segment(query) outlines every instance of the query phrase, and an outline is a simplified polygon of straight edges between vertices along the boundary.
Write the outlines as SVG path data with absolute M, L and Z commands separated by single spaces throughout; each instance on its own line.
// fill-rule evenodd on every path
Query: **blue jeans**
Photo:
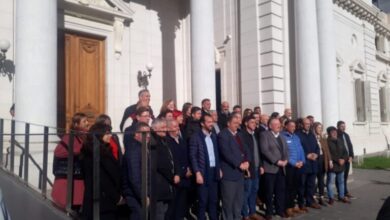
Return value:
M 334 199 L 334 194 L 332 184 L 335 180 L 335 176 L 337 179 L 337 183 L 339 191 L 339 198 L 344 198 L 344 172 L 337 173 L 333 172 L 328 172 L 327 177 L 327 184 L 328 198 L 330 199 Z
M 252 178 L 246 179 L 244 181 L 244 201 L 241 213 L 243 217 L 248 217 L 256 213 L 256 203 L 257 193 L 259 188 L 259 184 L 260 176 L 258 172 L 255 172 L 255 174 L 250 174 L 253 175 Z M 257 171 L 260 169 L 256 169 Z

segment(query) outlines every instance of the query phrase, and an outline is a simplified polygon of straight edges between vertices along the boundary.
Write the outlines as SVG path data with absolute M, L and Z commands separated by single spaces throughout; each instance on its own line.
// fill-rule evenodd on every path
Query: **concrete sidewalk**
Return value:
M 354 169 L 353 175 L 351 176 L 354 180 L 349 185 L 349 191 L 355 198 L 351 200 L 353 204 L 345 204 L 337 202 L 332 206 L 324 207 L 320 210 L 309 209 L 309 213 L 292 218 L 292 219 L 303 220 L 375 220 L 378 213 L 385 199 L 390 196 L 390 170 L 370 170 Z

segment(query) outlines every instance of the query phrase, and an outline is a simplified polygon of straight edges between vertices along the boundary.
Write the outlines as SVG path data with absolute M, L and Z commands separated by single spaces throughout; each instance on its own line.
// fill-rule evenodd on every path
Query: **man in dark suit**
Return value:
M 135 133 L 133 138 L 128 139 L 125 143 L 127 149 L 124 154 L 122 166 L 122 186 L 123 194 L 129 207 L 131 212 L 130 216 L 130 220 L 137 220 L 141 219 L 141 213 L 142 209 L 141 200 L 141 190 L 142 184 L 141 161 L 142 137 L 142 133 Z M 138 132 L 151 132 L 148 125 L 144 123 L 138 123 L 136 130 Z M 147 142 L 149 142 L 150 137 L 149 133 L 147 135 Z M 150 185 L 150 182 L 147 184 Z
M 307 118 L 303 118 L 303 129 L 297 130 L 296 134 L 300 140 L 305 154 L 306 162 L 303 167 L 304 174 L 302 176 L 302 180 L 301 185 L 299 188 L 299 192 L 300 196 L 304 196 L 306 202 L 306 206 L 316 209 L 320 209 L 322 207 L 314 200 L 315 186 L 315 182 L 318 171 L 318 157 L 320 152 L 318 143 L 316 138 L 314 134 L 311 129 L 311 121 Z M 300 207 L 304 212 L 308 210 L 304 207 Z
M 275 194 L 275 204 L 276 214 L 282 217 L 286 217 L 285 211 L 286 179 L 286 172 L 285 168 L 288 162 L 289 155 L 288 154 L 288 147 L 284 138 L 280 133 L 281 128 L 281 124 L 278 118 L 271 118 L 268 124 L 270 131 L 265 131 L 260 134 L 260 144 L 261 150 L 263 157 L 263 161 L 265 185 L 266 193 L 265 197 L 266 211 L 266 219 L 272 219 L 273 211 L 273 197 Z
M 265 114 L 262 114 L 260 117 L 260 124 L 258 129 L 259 133 L 264 132 L 262 131 L 267 131 L 269 130 L 268 126 L 269 116 Z
M 150 116 L 153 120 L 154 118 L 153 111 L 151 107 L 150 106 L 150 92 L 146 89 L 142 89 L 144 90 L 140 90 L 138 94 L 139 100 L 136 104 L 130 106 L 125 109 L 120 125 L 120 130 L 122 131 L 127 127 L 124 127 L 127 120 L 130 118 L 134 121 L 136 118 L 136 111 L 139 107 L 143 106 L 148 108 L 150 112 Z
M 212 133 L 213 124 L 213 120 L 211 116 L 206 114 L 201 117 L 200 122 L 202 129 L 198 131 L 191 137 L 189 146 L 191 166 L 196 178 L 197 191 L 199 203 L 199 207 L 197 216 L 199 220 L 206 220 L 206 209 L 210 220 L 217 220 L 218 192 L 218 185 L 219 181 L 222 176 L 222 173 L 220 169 L 219 154 L 218 145 L 216 135 Z
M 179 182 L 178 178 L 174 174 L 174 165 L 173 154 L 171 150 L 166 141 L 167 122 L 163 119 L 157 119 L 152 122 L 151 144 L 151 178 L 152 182 L 151 213 L 151 219 L 158 220 L 172 219 L 172 213 L 168 212 L 173 210 L 170 206 L 174 197 L 174 193 L 173 188 L 174 184 Z
M 239 119 L 233 115 L 228 118 L 228 127 L 222 130 L 218 136 L 220 149 L 221 161 L 221 168 L 224 175 L 221 182 L 222 208 L 223 220 L 232 220 L 241 219 L 241 211 L 244 199 L 244 177 L 245 173 L 249 177 L 249 173 L 248 148 L 246 147 L 238 134 L 237 130 L 239 126 Z
M 204 99 L 203 99 L 201 103 L 202 111 L 202 115 L 206 114 L 210 114 L 211 107 L 211 103 L 210 99 L 206 98 Z
M 353 146 L 349 135 L 345 132 L 346 128 L 346 125 L 344 121 L 339 121 L 337 122 L 338 138 L 342 139 L 346 148 L 349 158 L 345 163 L 344 178 L 344 187 L 345 195 L 350 198 L 353 196 L 349 193 L 347 186 L 347 182 L 349 174 L 351 164 L 354 157 L 354 155 Z
M 173 206 L 170 207 L 174 213 L 171 219 L 176 220 L 181 220 L 185 218 L 188 213 L 189 207 L 188 199 L 188 195 L 190 188 L 191 183 L 190 178 L 192 175 L 190 168 L 189 156 L 187 148 L 187 144 L 184 139 L 180 135 L 180 130 L 178 122 L 175 120 L 171 120 L 173 121 L 168 121 L 168 126 L 169 134 L 167 137 L 167 141 L 170 148 L 173 154 L 174 164 L 174 178 L 175 194 L 173 202 Z
M 229 103 L 227 101 L 223 101 L 221 105 L 221 110 L 218 114 L 218 123 L 219 127 L 221 130 L 227 127 L 227 123 L 228 117 L 229 117 L 231 113 L 229 111 Z
M 263 170 L 262 160 L 260 152 L 260 147 L 258 142 L 258 138 L 255 132 L 256 126 L 256 118 L 252 116 L 244 117 L 244 122 L 245 128 L 239 134 L 243 143 L 248 149 L 248 159 L 250 164 L 249 169 L 250 173 L 250 177 L 245 179 L 245 185 L 244 189 L 245 193 L 244 203 L 241 212 L 244 219 L 253 219 L 258 220 L 263 218 L 256 214 L 256 200 L 259 187 L 259 182 L 260 176 L 264 174 L 264 168 Z

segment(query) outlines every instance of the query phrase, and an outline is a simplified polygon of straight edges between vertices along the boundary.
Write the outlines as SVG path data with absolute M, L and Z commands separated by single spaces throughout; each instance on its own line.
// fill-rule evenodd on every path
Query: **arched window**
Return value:
M 378 76 L 379 93 L 380 109 L 381 122 L 389 122 L 390 120 L 390 97 L 389 78 L 389 74 L 385 71 L 381 71 Z
M 370 86 L 369 82 L 365 80 L 365 74 L 366 70 L 364 65 L 361 61 L 357 60 L 350 65 L 350 69 L 352 76 L 354 80 L 355 98 L 356 120 L 359 122 L 366 122 L 367 120 L 367 116 L 369 112 L 370 101 L 368 91 L 369 93 Z

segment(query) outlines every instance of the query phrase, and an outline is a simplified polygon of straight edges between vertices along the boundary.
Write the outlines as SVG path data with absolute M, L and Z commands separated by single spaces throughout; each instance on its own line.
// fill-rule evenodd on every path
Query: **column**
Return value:
M 201 100 L 208 97 L 212 103 L 214 109 L 215 107 L 216 99 L 215 76 L 214 39 L 214 30 L 213 5 L 213 1 L 207 0 L 191 0 L 190 4 L 191 26 L 191 54 L 192 88 L 192 104 L 196 106 L 201 106 Z
M 319 41 L 320 72 L 321 80 L 321 93 L 322 109 L 323 123 L 325 128 L 332 125 L 334 126 L 339 119 L 339 111 L 338 104 L 339 106 L 338 95 L 338 83 L 336 63 L 336 53 L 334 36 L 333 15 L 333 0 L 316 0 L 317 6 L 318 37 Z
M 57 122 L 57 1 L 45 1 L 44 3 L 40 0 L 17 0 L 16 4 L 16 57 L 15 108 L 16 112 L 15 116 L 17 120 L 41 124 L 49 126 L 56 126 Z
M 297 71 L 298 116 L 303 117 L 309 115 L 313 115 L 317 121 L 322 121 L 320 74 L 319 59 L 318 36 L 317 30 L 316 7 L 316 2 L 312 0 L 300 0 L 295 1 L 296 47 Z

